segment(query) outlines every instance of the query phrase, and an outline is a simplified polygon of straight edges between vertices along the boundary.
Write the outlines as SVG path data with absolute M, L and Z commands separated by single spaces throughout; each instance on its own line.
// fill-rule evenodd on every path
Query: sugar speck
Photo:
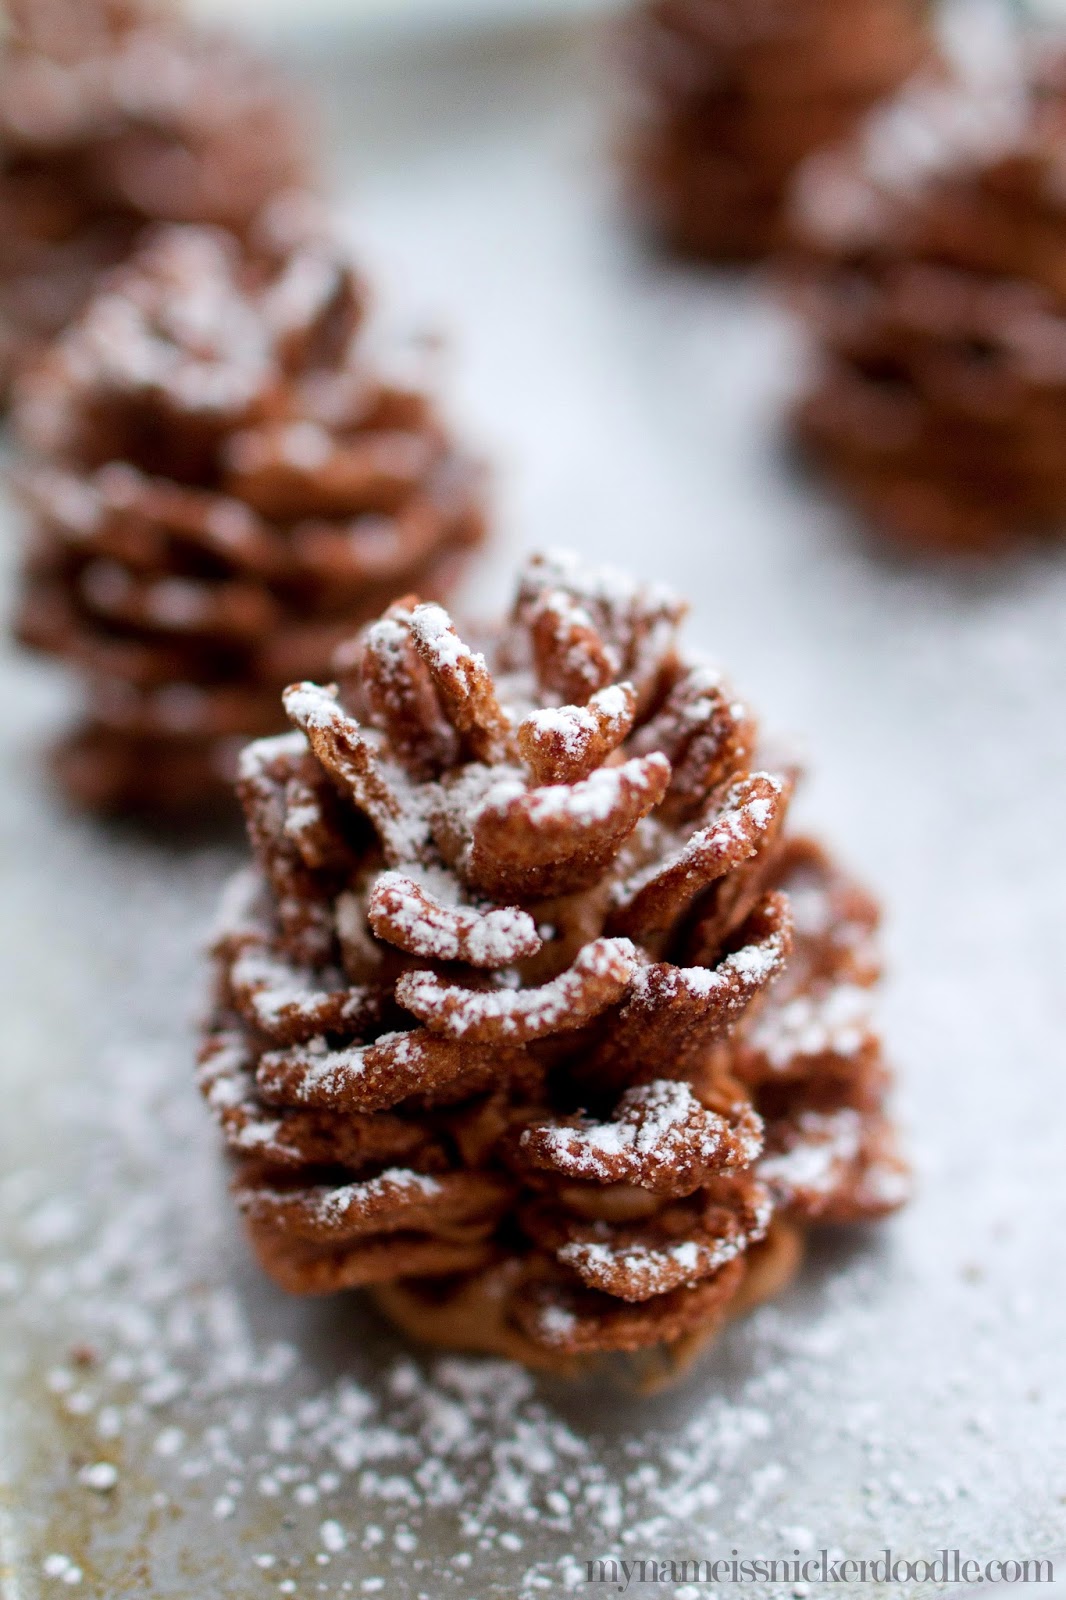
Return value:
M 78 1481 L 84 1486 L 101 1493 L 107 1493 L 113 1490 L 118 1482 L 118 1470 L 111 1462 L 100 1461 L 83 1467 L 78 1474 Z

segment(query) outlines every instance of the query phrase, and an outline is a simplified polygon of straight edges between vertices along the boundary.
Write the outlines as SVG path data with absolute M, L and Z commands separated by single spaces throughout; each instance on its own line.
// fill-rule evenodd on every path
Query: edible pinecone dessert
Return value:
M 622 154 L 633 210 L 652 232 L 679 251 L 714 260 L 754 259 L 777 244 L 787 187 L 797 165 L 815 148 L 843 137 L 877 99 L 893 91 L 928 50 L 923 0 L 642 0 L 623 29 L 619 49 L 631 101 Z
M 108 284 L 16 392 L 16 423 L 35 459 L 18 480 L 33 528 L 16 625 L 21 640 L 79 667 L 87 683 L 88 719 L 56 752 L 59 779 L 77 802 L 105 810 L 184 813 L 231 797 L 237 754 L 245 739 L 284 727 L 280 690 L 297 676 L 328 676 L 335 646 L 412 583 L 435 595 L 447 591 L 464 551 L 483 534 L 480 467 L 456 451 L 425 389 L 388 374 L 363 337 L 365 294 L 341 245 L 299 205 L 279 205 L 248 256 L 226 232 L 164 228 Z
M 660 1349 L 675 1359 L 789 1278 L 808 1225 L 880 1217 L 904 1199 L 905 1173 L 883 1105 L 888 1077 L 869 1017 L 876 908 L 814 844 L 785 831 L 792 774 L 756 763 L 756 724 L 714 671 L 680 654 L 674 638 L 684 607 L 668 594 L 555 556 L 529 562 L 511 616 L 482 655 L 466 645 L 441 607 L 404 597 L 337 656 L 338 685 L 295 684 L 284 698 L 295 731 L 248 747 L 239 779 L 257 866 L 231 887 L 215 946 L 218 1006 L 201 1054 L 201 1085 L 238 1163 L 235 1191 L 261 1265 L 286 1290 L 317 1294 L 366 1285 L 400 1327 L 434 1344 L 509 1354 L 535 1367 L 566 1369 L 596 1352 Z
M 875 118 L 853 145 L 816 159 L 804 173 L 796 197 L 796 238 L 803 258 L 801 296 L 820 346 L 821 368 L 796 417 L 799 437 L 880 528 L 909 546 L 950 550 L 990 547 L 1019 532 L 1062 532 L 1066 506 L 1066 53 L 1042 54 L 1028 70 L 1008 53 L 997 62 L 996 77 L 923 79 Z
M 7 0 L 8 33 L 0 52 L 0 388 L 30 352 L 65 326 L 85 302 L 102 270 L 124 258 L 146 221 L 194 222 L 224 226 L 244 235 L 269 198 L 303 181 L 305 161 L 296 108 L 271 73 L 232 41 L 198 29 L 145 0 Z

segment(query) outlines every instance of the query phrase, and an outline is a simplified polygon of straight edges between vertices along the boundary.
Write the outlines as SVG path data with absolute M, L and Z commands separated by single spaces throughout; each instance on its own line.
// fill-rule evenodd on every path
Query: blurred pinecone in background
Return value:
M 818 378 L 795 416 L 798 436 L 879 527 L 907 545 L 948 550 L 990 547 L 1027 530 L 1061 533 L 1066 517 L 1066 54 L 1032 46 L 1030 59 L 1008 43 L 975 70 L 917 80 L 895 103 L 881 110 L 851 145 L 813 159 L 797 185 L 793 234 L 800 265 L 800 303 L 810 317 L 822 359 Z
M 796 166 L 812 151 L 847 134 L 876 100 L 893 91 L 931 50 L 924 0 L 641 0 L 621 29 L 619 52 L 629 100 L 621 155 L 633 212 L 651 233 L 679 251 L 714 260 L 757 259 L 778 243 L 784 198 Z
M 560 556 L 530 561 L 512 613 L 484 656 L 465 645 L 442 608 L 406 596 L 338 657 L 339 688 L 297 684 L 284 697 L 294 732 L 247 747 L 240 784 L 257 866 L 232 888 L 216 943 L 217 1010 L 201 1055 L 201 1086 L 239 1163 L 236 1190 L 260 1262 L 284 1289 L 307 1294 L 371 1285 L 383 1310 L 417 1338 L 562 1369 L 595 1352 L 661 1349 L 676 1359 L 789 1278 L 809 1223 L 877 1218 L 902 1202 L 907 1180 L 884 1104 L 889 1078 L 869 1015 L 876 909 L 813 844 L 785 832 L 793 775 L 779 765 L 759 770 L 756 723 L 714 670 L 679 653 L 675 635 L 684 607 L 670 594 Z
M 63 328 L 85 302 L 101 270 L 125 258 L 145 222 L 195 222 L 222 226 L 244 235 L 270 197 L 306 180 L 305 141 L 295 103 L 273 74 L 233 41 L 199 29 L 149 0 L 6 0 L 7 30 L 0 51 L 0 391 L 28 352 Z
M 80 318 L 16 387 L 14 421 L 27 457 L 17 479 L 32 525 L 16 625 L 21 641 L 66 660 L 84 674 L 88 719 L 56 752 L 60 780 L 75 801 L 104 809 L 180 813 L 228 798 L 240 743 L 283 724 L 279 691 L 296 676 L 328 676 L 333 649 L 354 627 L 415 582 L 432 594 L 446 592 L 464 550 L 483 536 L 480 468 L 455 450 L 423 386 L 390 376 L 366 345 L 364 292 L 344 250 L 307 200 L 277 201 L 244 252 L 232 235 L 211 229 L 163 228 L 103 284 Z

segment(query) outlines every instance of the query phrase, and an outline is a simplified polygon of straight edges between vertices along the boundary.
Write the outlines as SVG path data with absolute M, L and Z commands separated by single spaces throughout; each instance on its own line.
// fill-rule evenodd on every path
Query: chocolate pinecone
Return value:
M 798 435 L 876 524 L 906 544 L 950 550 L 987 547 L 1024 531 L 1061 532 L 1066 508 L 1066 54 L 1042 55 L 1027 71 L 1019 60 L 997 62 L 997 79 L 924 79 L 870 122 L 860 141 L 814 160 L 797 189 L 796 239 L 806 257 L 804 298 L 820 347 L 821 371 L 797 415 Z
M 261 231 L 249 256 L 229 233 L 189 228 L 164 228 L 112 277 L 77 322 L 18 387 L 15 420 L 36 461 L 19 479 L 33 528 L 16 625 L 21 641 L 72 662 L 87 680 L 88 719 L 56 752 L 60 780 L 78 802 L 101 809 L 180 813 L 230 796 L 242 742 L 284 726 L 280 690 L 297 676 L 328 676 L 336 644 L 413 583 L 434 594 L 446 591 L 464 550 L 483 535 L 480 468 L 455 450 L 424 389 L 389 378 L 364 347 L 364 291 L 341 246 L 300 205 L 276 206 L 272 232 Z
M 924 0 L 641 0 L 622 30 L 622 65 L 632 101 L 622 153 L 633 209 L 653 233 L 679 251 L 714 260 L 754 259 L 777 244 L 788 184 L 797 166 L 812 150 L 843 137 L 878 98 L 893 92 L 928 50 Z
M 32 350 L 64 327 L 86 301 L 101 271 L 123 259 L 147 221 L 192 222 L 224 226 L 244 235 L 269 198 L 303 181 L 306 158 L 295 105 L 270 72 L 230 41 L 163 14 L 150 0 L 6 0 L 9 30 L 0 53 L 0 388 Z
M 405 597 L 338 656 L 339 687 L 298 683 L 284 697 L 295 731 L 248 747 L 239 780 L 257 865 L 232 886 L 215 946 L 218 1006 L 201 1054 L 201 1086 L 239 1163 L 235 1190 L 259 1261 L 284 1289 L 319 1294 L 367 1284 L 395 1322 L 430 1343 L 508 1353 L 533 1366 L 564 1367 L 593 1352 L 692 1347 L 789 1277 L 809 1223 L 877 1217 L 901 1203 L 907 1184 L 883 1104 L 888 1078 L 869 1016 L 876 909 L 813 844 L 784 831 L 792 775 L 757 765 L 755 723 L 713 670 L 680 654 L 674 638 L 684 607 L 670 595 L 558 555 L 529 562 L 511 615 L 484 655 L 467 647 L 440 606 Z

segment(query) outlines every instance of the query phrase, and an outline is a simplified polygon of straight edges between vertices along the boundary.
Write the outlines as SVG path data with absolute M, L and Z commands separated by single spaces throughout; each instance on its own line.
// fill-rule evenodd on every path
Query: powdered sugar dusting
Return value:
M 840 1166 L 854 1160 L 860 1149 L 861 1121 L 856 1111 L 847 1108 L 830 1114 L 804 1112 L 799 1121 L 799 1138 L 794 1146 L 783 1153 L 763 1157 L 758 1166 L 759 1176 L 781 1197 L 801 1194 L 817 1196 L 829 1193 L 839 1178 Z
M 380 1202 L 401 1205 L 406 1201 L 420 1202 L 440 1194 L 441 1184 L 431 1176 L 406 1169 L 389 1168 L 370 1180 L 333 1187 L 323 1186 L 299 1191 L 300 1202 L 310 1223 L 320 1228 L 341 1230 L 349 1219 L 375 1207 Z M 264 1214 L 292 1207 L 293 1191 L 282 1191 L 260 1186 L 253 1191 L 238 1191 L 238 1203 Z
M 1003 7 L 977 4 L 945 9 L 954 26 L 945 31 L 952 72 L 933 71 L 917 74 L 902 90 L 870 114 L 854 143 L 855 166 L 835 152 L 813 158 L 801 168 L 793 199 L 801 224 L 825 242 L 856 243 L 880 232 L 894 202 L 911 198 L 925 187 L 949 181 L 956 171 L 976 168 L 1003 158 L 1024 139 L 1030 116 L 1030 91 L 1020 38 L 1006 21 Z
M 663 786 L 669 775 L 669 763 L 660 755 L 631 759 L 620 766 L 598 769 L 586 779 L 574 784 L 554 785 L 528 790 L 524 783 L 508 778 L 501 779 L 490 787 L 471 820 L 475 829 L 480 818 L 490 813 L 505 814 L 510 803 L 520 799 L 532 826 L 539 828 L 555 825 L 573 837 L 598 830 L 601 825 L 620 815 L 645 795 L 650 795 Z
M 357 1020 L 369 998 L 369 991 L 358 988 L 347 989 L 338 973 L 334 985 L 316 987 L 304 968 L 294 968 L 269 950 L 252 945 L 242 951 L 233 964 L 232 979 L 235 990 L 247 994 L 249 1007 L 259 1027 L 269 1034 L 287 1018 L 314 1020 L 319 1013 L 327 1010 L 335 1014 L 339 1023 Z
M 390 942 L 411 953 L 443 962 L 463 961 L 477 968 L 500 968 L 537 951 L 542 944 L 531 916 L 514 906 L 483 909 L 455 905 L 460 891 L 458 880 L 441 872 L 410 874 L 391 871 L 377 877 L 369 909 L 371 924 Z M 434 893 L 432 885 L 443 877 L 449 877 L 449 904 L 443 904 Z
M 239 774 L 242 780 L 255 781 L 274 760 L 282 756 L 298 756 L 306 753 L 309 748 L 305 734 L 297 728 L 281 734 L 256 740 L 246 745 L 240 755 Z
M 590 741 L 595 738 L 604 724 L 609 726 L 625 723 L 629 713 L 628 685 L 611 684 L 593 694 L 588 705 L 539 708 L 530 713 L 527 721 L 537 737 L 558 739 L 570 757 L 579 756 Z
M 1059 553 L 1027 553 L 980 577 L 869 560 L 820 502 L 796 488 L 768 448 L 767 416 L 795 359 L 791 340 L 753 289 L 671 274 L 655 296 L 604 243 L 584 164 L 559 159 L 586 112 L 564 96 L 554 49 L 522 56 L 523 92 L 507 97 L 518 56 L 489 60 L 473 32 L 444 70 L 400 49 L 346 62 L 349 103 L 375 137 L 357 138 L 366 224 L 389 260 L 418 263 L 433 296 L 478 346 L 470 403 L 493 435 L 535 443 L 537 466 L 509 476 L 513 535 L 616 544 L 618 561 L 684 576 L 705 634 L 776 719 L 817 741 L 817 818 L 892 898 L 890 1034 L 905 1071 L 920 1196 L 876 1247 L 827 1239 L 796 1292 L 734 1329 L 679 1393 L 656 1402 L 603 1384 L 537 1385 L 504 1365 L 424 1360 L 346 1297 L 333 1306 L 295 1305 L 259 1281 L 230 1222 L 216 1138 L 190 1085 L 193 956 L 231 857 L 165 849 L 61 817 L 26 757 L 65 709 L 33 662 L 7 663 L 3 838 L 20 842 L 5 863 L 5 1081 L 15 1074 L 0 1163 L 0 1432 L 18 1437 L 26 1413 L 47 1486 L 25 1524 L 25 1591 L 71 1592 L 33 1567 L 53 1555 L 85 1575 L 80 1592 L 137 1592 L 136 1562 L 172 1571 L 184 1594 L 346 1600 L 370 1582 L 389 1600 L 584 1595 L 585 1558 L 791 1553 L 799 1531 L 848 1553 L 934 1553 L 944 1541 L 1000 1555 L 1048 1552 L 1061 1544 L 1063 1282 L 1061 1125 L 1050 1115 L 1061 1077 L 1061 865 L 1032 813 L 1059 814 L 1066 768 L 1053 730 L 1064 684 L 1064 566 Z M 108 1503 L 73 1482 L 72 1460 L 116 1462 L 121 1486 Z M 483 97 L 493 105 L 493 136 L 469 159 L 470 127 Z M 348 1549 L 318 1565 L 328 1517 L 348 1533 Z M 27 1366 L 8 1388 L 8 1356 L 21 1347 Z M 404 137 L 380 138 L 375 106 Z M 485 248 L 505 233 L 531 248 Z M 560 329 L 572 359 L 560 384 Z
M 775 807 L 769 796 L 757 794 L 739 804 L 734 804 L 735 788 L 723 799 L 722 808 L 709 825 L 694 832 L 678 849 L 661 859 L 656 859 L 615 887 L 613 898 L 619 908 L 630 904 L 639 892 L 656 878 L 684 868 L 710 853 L 721 854 L 724 864 L 734 861 L 736 853 L 730 847 L 737 846 L 747 854 L 754 853 L 760 836 L 772 819 Z M 745 787 L 756 781 L 768 786 L 772 795 L 779 796 L 783 788 L 782 779 L 766 772 L 755 772 L 745 782 Z
M 813 1057 L 828 1053 L 843 1057 L 854 1056 L 872 1036 L 872 1000 L 869 990 L 853 985 L 838 983 L 822 994 L 806 994 L 767 1009 L 756 1021 L 749 1034 L 750 1046 L 760 1051 L 770 1065 L 779 1071 L 800 1057 Z
M 748 1227 L 734 1229 L 715 1239 L 705 1234 L 676 1243 L 653 1246 L 642 1243 L 619 1244 L 605 1240 L 577 1240 L 561 1246 L 557 1258 L 575 1269 L 590 1287 L 616 1291 L 624 1283 L 628 1296 L 644 1299 L 707 1278 L 765 1236 L 773 1208 L 768 1190 L 763 1192 Z
M 449 984 L 432 971 L 405 973 L 396 985 L 397 1000 L 423 1020 L 431 1019 L 436 1028 L 454 1038 L 532 1039 L 567 1027 L 575 1027 L 623 996 L 639 964 L 638 952 L 630 940 L 600 938 L 583 947 L 572 967 L 551 981 L 534 988 L 503 987 L 475 989 Z M 597 998 L 592 1011 L 581 1008 L 588 995 L 587 980 L 602 980 L 593 991 Z
M 660 1174 L 676 1171 L 682 1161 L 693 1167 L 712 1163 L 719 1154 L 728 1125 L 725 1120 L 703 1107 L 686 1081 L 657 1080 L 626 1091 L 612 1121 L 597 1123 L 586 1120 L 577 1124 L 539 1127 L 535 1137 L 556 1171 L 579 1179 L 604 1182 L 646 1182 Z M 758 1119 L 753 1117 L 751 1129 L 742 1131 L 743 1160 L 752 1161 L 761 1147 Z M 534 1137 L 532 1130 L 524 1131 L 521 1143 L 529 1149 Z
M 463 642 L 453 627 L 451 619 L 443 607 L 435 604 L 426 604 L 418 607 L 411 619 L 412 632 L 441 668 L 453 671 L 465 669 L 471 662 L 486 672 L 487 664 L 483 655 L 473 652 Z

